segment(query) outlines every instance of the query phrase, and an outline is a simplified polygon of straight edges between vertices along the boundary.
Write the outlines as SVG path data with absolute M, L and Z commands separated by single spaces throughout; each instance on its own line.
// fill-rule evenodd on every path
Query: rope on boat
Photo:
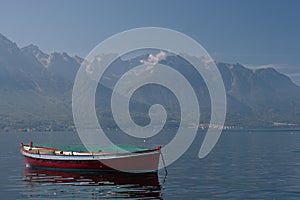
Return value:
M 161 146 L 158 146 L 158 149 L 160 153 L 162 160 L 165 172 L 165 176 L 169 175 L 168 174 L 167 167 L 166 169 L 165 161 L 163 155 L 161 151 Z

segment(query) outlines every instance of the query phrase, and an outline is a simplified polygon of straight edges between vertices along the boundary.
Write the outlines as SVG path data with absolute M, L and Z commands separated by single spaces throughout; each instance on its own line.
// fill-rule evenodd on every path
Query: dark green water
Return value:
M 300 132 L 294 131 L 278 131 L 270 132 L 256 131 L 254 132 L 227 132 L 223 133 L 218 143 L 212 152 L 205 159 L 199 160 L 197 156 L 202 140 L 203 134 L 199 134 L 190 149 L 177 161 L 168 167 L 168 174 L 166 178 L 162 169 L 157 175 L 131 175 L 112 173 L 114 174 L 81 174 L 61 172 L 25 169 L 22 157 L 19 153 L 19 143 L 31 141 L 42 143 L 50 143 L 75 145 L 80 143 L 76 133 L 0 133 L 1 142 L 0 189 L 1 199 L 105 199 L 220 199 L 300 199 Z M 149 147 L 167 143 L 172 137 L 172 131 L 168 131 L 162 138 L 155 138 L 144 141 L 140 140 L 130 141 L 136 144 L 142 144 Z M 126 142 L 126 138 L 120 137 L 111 133 L 113 139 Z

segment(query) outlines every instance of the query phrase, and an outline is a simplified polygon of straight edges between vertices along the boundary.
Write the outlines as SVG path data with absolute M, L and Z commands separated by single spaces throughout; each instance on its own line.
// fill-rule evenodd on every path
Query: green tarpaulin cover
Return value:
M 63 151 L 85 152 L 131 152 L 146 150 L 148 149 L 144 148 L 143 148 L 131 145 L 123 144 L 118 145 L 114 146 L 102 147 L 95 147 L 89 148 L 90 151 L 85 147 L 83 146 L 69 146 L 50 144 L 35 144 L 34 142 L 33 146 L 39 146 L 47 148 L 56 148 Z

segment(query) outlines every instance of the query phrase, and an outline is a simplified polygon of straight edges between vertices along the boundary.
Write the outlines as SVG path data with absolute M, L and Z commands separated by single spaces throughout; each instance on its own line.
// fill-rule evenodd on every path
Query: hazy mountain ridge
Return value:
M 38 127 L 41 123 L 42 128 L 50 126 L 53 124 L 61 123 L 55 121 L 65 121 L 71 122 L 71 111 L 66 105 L 66 95 L 69 93 L 72 83 L 63 79 L 56 75 L 49 73 L 47 69 L 35 56 L 45 56 L 46 55 L 35 46 L 31 45 L 27 48 L 19 49 L 15 43 L 13 43 L 1 35 L 0 38 L 0 93 L 1 97 L 0 108 L 0 129 L 9 129 L 33 127 Z
M 0 93 L 1 97 L 0 108 L 0 129 L 34 128 L 41 130 L 46 128 L 58 130 L 72 127 L 71 99 L 72 85 L 78 69 L 83 59 L 77 56 L 72 57 L 65 52 L 61 53 L 55 52 L 49 55 L 40 50 L 37 46 L 31 45 L 21 48 L 0 34 Z M 229 64 L 216 62 L 223 79 L 226 90 L 228 103 L 228 110 L 226 124 L 241 127 L 271 127 L 278 122 L 300 126 L 300 88 L 296 85 L 286 76 L 271 68 L 253 70 L 246 68 L 240 64 Z M 158 93 L 156 87 L 149 87 L 145 90 L 141 90 L 135 93 L 135 105 L 131 106 L 134 120 L 142 125 L 148 122 L 147 108 L 154 103 L 162 103 L 170 113 L 170 121 L 177 121 L 179 117 L 178 103 L 172 94 L 162 87 Z M 183 73 L 191 83 L 199 98 L 202 118 L 200 123 L 207 123 L 210 115 L 208 92 L 204 82 L 193 70 L 188 63 L 173 56 L 167 56 L 161 63 L 169 65 L 178 70 L 188 68 Z M 97 89 L 105 91 L 97 96 L 97 109 L 104 125 L 110 126 L 114 124 L 111 115 L 108 100 L 111 94 L 110 83 Z M 140 59 L 145 59 L 148 55 L 128 60 L 117 59 L 109 69 L 104 80 L 116 80 L 120 77 L 121 73 L 140 63 Z
M 272 122 L 280 122 L 298 124 L 299 127 L 300 113 L 300 87 L 293 83 L 290 78 L 276 71 L 275 69 L 271 68 L 252 70 L 246 68 L 239 64 L 234 65 L 230 64 L 219 63 L 218 66 L 222 74 L 228 96 L 233 98 L 237 102 L 241 103 L 244 107 L 249 112 L 250 116 L 244 115 L 242 119 L 236 119 L 236 122 L 246 120 L 259 124 L 272 125 Z M 228 114 L 232 114 L 230 107 L 234 109 L 236 103 L 230 104 L 229 100 L 229 110 Z M 223 72 L 225 71 L 227 65 L 227 72 Z M 260 120 L 265 122 L 259 123 Z M 239 112 L 243 112 L 242 108 Z

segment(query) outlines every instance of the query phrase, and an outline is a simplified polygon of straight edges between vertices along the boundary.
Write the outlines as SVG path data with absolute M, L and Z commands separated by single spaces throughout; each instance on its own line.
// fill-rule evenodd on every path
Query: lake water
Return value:
M 269 131 L 235 132 L 224 132 L 214 150 L 204 159 L 199 160 L 197 156 L 203 136 L 200 132 L 193 144 L 185 154 L 168 168 L 168 173 L 166 177 L 164 170 L 159 171 L 158 175 L 154 174 L 144 175 L 130 175 L 114 173 L 108 174 L 80 174 L 65 172 L 38 170 L 29 169 L 24 166 L 23 159 L 19 152 L 21 142 L 27 142 L 31 141 L 42 143 L 52 143 L 76 145 L 80 143 L 76 133 L 63 132 L 49 133 L 0 133 L 1 145 L 0 157 L 1 161 L 0 169 L 0 198 L 4 200 L 13 199 L 120 199 L 128 198 L 133 199 L 263 199 L 300 199 L 300 131 Z M 145 141 L 137 141 L 132 143 L 143 143 L 149 146 L 154 146 L 164 142 L 160 139 L 153 138 Z M 169 131 L 164 138 L 168 141 L 172 136 L 172 131 Z

